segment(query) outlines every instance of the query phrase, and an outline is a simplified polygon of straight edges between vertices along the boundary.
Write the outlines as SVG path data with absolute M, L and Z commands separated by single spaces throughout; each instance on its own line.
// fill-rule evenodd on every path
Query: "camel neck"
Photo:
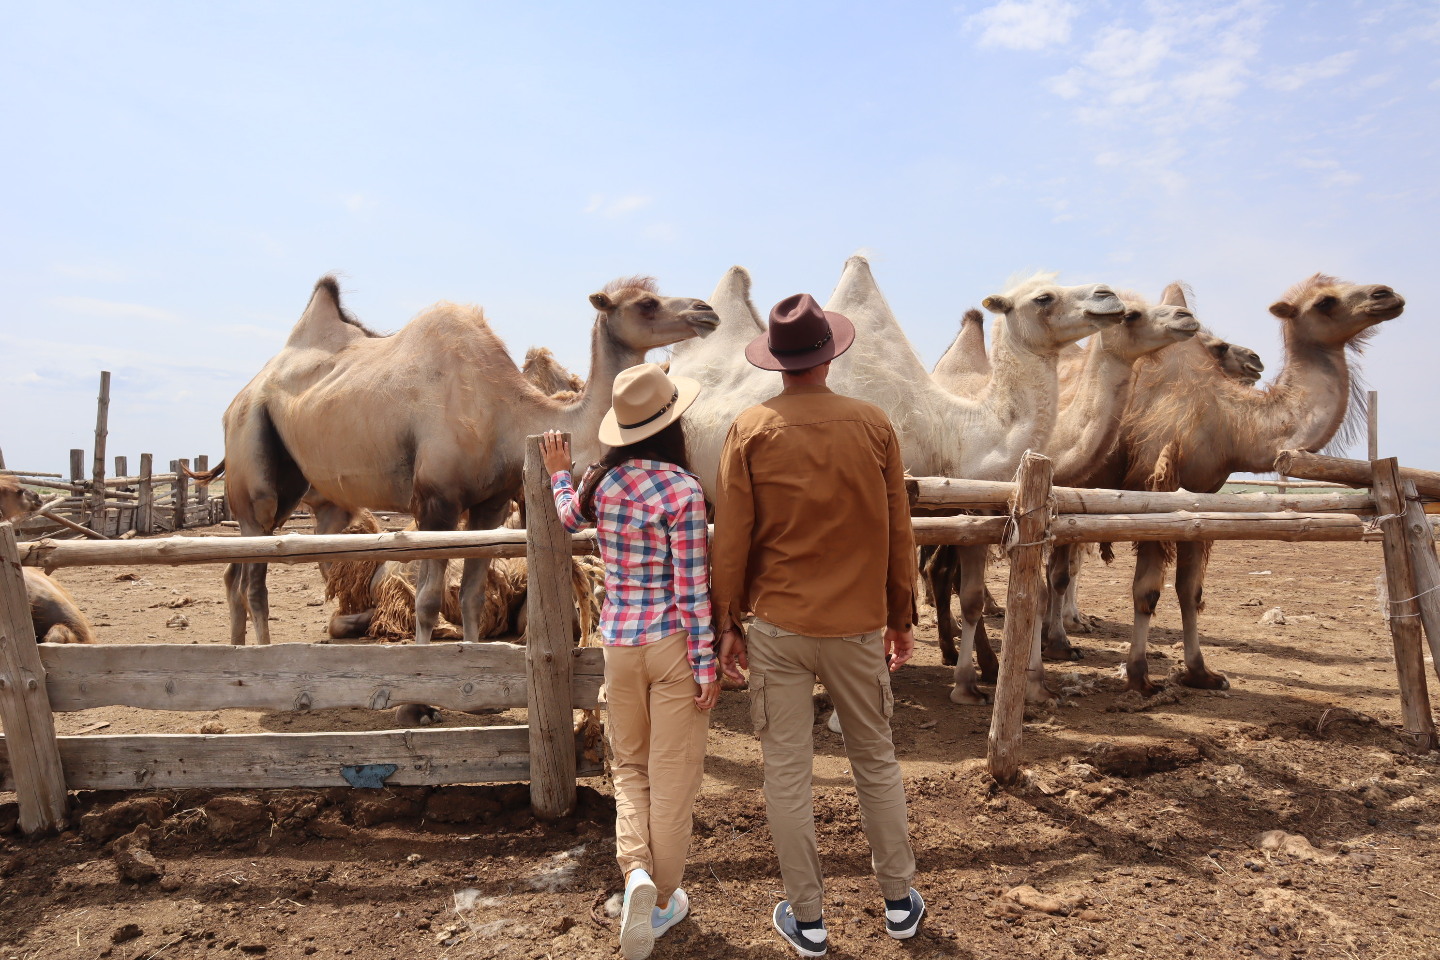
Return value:
M 1055 483 L 1062 485 L 1082 484 L 1099 462 L 1111 454 L 1120 430 L 1120 418 L 1129 395 L 1133 365 L 1104 349 L 1101 335 L 1091 337 L 1079 375 L 1076 393 L 1060 410 L 1047 449 L 1054 460 Z
M 1054 429 L 1058 402 L 1057 358 L 1054 351 L 1039 353 L 1013 342 L 1007 324 L 995 324 L 990 383 L 979 399 L 1000 426 L 1025 427 L 1011 434 L 1021 453 L 1024 449 L 1044 450 Z

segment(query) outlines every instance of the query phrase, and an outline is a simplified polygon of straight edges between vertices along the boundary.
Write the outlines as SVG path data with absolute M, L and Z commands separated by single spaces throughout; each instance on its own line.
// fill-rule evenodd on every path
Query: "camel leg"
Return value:
M 917 568 L 920 573 L 920 585 L 922 602 L 938 610 L 939 605 L 936 599 L 936 592 L 930 575 L 930 567 L 935 552 L 938 548 L 932 544 L 918 547 L 918 561 Z
M 442 608 L 448 567 L 448 561 L 443 559 L 418 560 L 417 572 L 415 644 L 422 645 L 429 643 Z
M 1098 619 L 1081 613 L 1078 604 L 1078 576 L 1085 562 L 1086 551 L 1070 545 L 1069 579 L 1062 603 L 1062 626 L 1071 633 L 1089 633 L 1094 631 L 1098 625 Z
M 1005 608 L 998 603 L 987 585 L 984 590 L 984 616 L 1005 616 Z
M 1046 611 L 1042 629 L 1042 656 L 1047 659 L 1061 661 L 1075 661 L 1083 658 L 1081 652 L 1071 644 L 1064 627 L 1063 612 L 1065 596 L 1071 582 L 1070 559 L 1073 547 L 1067 544 L 1058 544 L 1053 547 L 1047 562 L 1048 593 Z
M 957 558 L 953 547 L 943 546 L 935 548 L 929 559 L 926 582 L 930 585 L 935 604 L 937 636 L 943 665 L 954 666 L 957 662 L 957 653 L 955 643 L 955 626 L 951 605 L 953 578 Z
M 1025 700 L 1030 703 L 1047 703 L 1057 699 L 1055 694 L 1046 686 L 1042 652 L 1043 623 L 1037 622 L 1032 633 L 1029 658 L 1027 663 Z
M 958 563 L 958 592 L 960 597 L 962 621 L 961 638 L 954 675 L 955 682 L 950 695 L 952 702 L 964 704 L 985 704 L 990 702 L 989 698 L 979 690 L 975 664 L 975 652 L 977 629 L 983 618 L 986 547 L 955 547 Z
M 232 645 L 244 645 L 246 641 L 248 611 L 245 599 L 246 583 L 246 572 L 249 565 L 241 564 L 228 564 L 223 576 L 229 614 L 230 638 Z
M 1212 672 L 1206 668 L 1199 641 L 1198 614 L 1203 608 L 1203 585 L 1212 544 L 1205 542 L 1185 542 L 1177 545 L 1176 591 L 1181 611 L 1186 668 L 1178 678 L 1183 685 L 1203 689 L 1228 689 L 1230 685 L 1225 675 Z
M 1134 607 L 1134 624 L 1132 630 L 1132 643 L 1126 662 L 1127 689 L 1139 691 L 1143 696 L 1152 696 L 1162 688 L 1149 680 L 1146 653 L 1149 628 L 1157 606 L 1164 580 L 1164 551 L 1162 543 L 1144 542 L 1138 545 L 1136 567 L 1132 584 L 1132 596 Z
M 486 558 L 467 558 L 463 562 L 460 598 L 463 638 L 465 642 L 479 642 L 479 626 L 485 602 L 485 586 L 490 560 Z M 468 530 L 492 529 L 502 524 L 508 514 L 511 498 L 507 495 L 473 506 L 468 512 Z
M 962 619 L 974 623 L 973 646 L 980 682 L 994 684 L 998 677 L 998 659 L 989 639 L 985 619 L 994 600 L 984 582 L 990 556 L 986 548 L 963 548 L 969 551 L 960 554 L 955 573 L 955 591 L 961 599 Z M 977 605 L 976 596 L 984 598 Z

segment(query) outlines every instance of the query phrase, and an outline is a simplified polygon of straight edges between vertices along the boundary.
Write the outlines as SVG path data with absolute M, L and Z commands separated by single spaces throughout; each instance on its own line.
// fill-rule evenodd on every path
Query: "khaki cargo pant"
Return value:
M 609 736 L 614 760 L 612 770 L 617 809 L 616 830 L 617 862 L 625 875 L 637 868 L 645 869 L 655 882 L 659 903 L 666 903 L 682 879 L 691 834 L 693 801 L 702 784 L 709 715 L 697 709 L 692 699 L 700 693 L 687 658 L 687 633 L 681 632 L 642 646 L 608 646 L 604 647 Z
M 816 638 L 796 634 L 757 619 L 748 631 L 751 713 L 764 756 L 767 815 L 787 896 L 798 921 L 814 921 L 822 916 L 824 887 L 816 840 L 813 804 L 813 684 L 817 678 L 826 687 L 839 715 L 862 815 L 862 826 L 872 852 L 872 864 L 883 898 L 900 899 L 909 893 L 916 865 L 908 837 L 906 798 L 889 726 L 894 703 L 883 648 L 883 630 L 842 638 Z

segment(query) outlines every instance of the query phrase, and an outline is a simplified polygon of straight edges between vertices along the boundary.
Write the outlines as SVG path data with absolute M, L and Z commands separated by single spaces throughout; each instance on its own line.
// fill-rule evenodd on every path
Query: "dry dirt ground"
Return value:
M 1118 673 L 1129 631 L 1129 558 L 1087 569 L 1081 604 L 1102 621 L 1097 633 L 1077 637 L 1086 659 L 1049 668 L 1069 697 L 1026 723 L 1025 782 L 1011 791 L 992 788 L 983 768 L 989 708 L 952 706 L 929 616 L 916 661 L 896 675 L 895 733 L 907 783 L 921 888 L 930 902 L 929 920 L 913 942 L 885 938 L 840 737 L 816 725 L 816 793 L 833 957 L 1206 957 L 1423 958 L 1440 956 L 1440 785 L 1435 757 L 1413 757 L 1396 734 L 1399 715 L 1390 643 L 1377 607 L 1378 544 L 1223 544 L 1216 550 L 1202 625 L 1210 666 L 1231 677 L 1230 692 L 1186 692 L 1145 705 L 1121 694 Z M 604 904 L 617 887 L 609 783 L 586 780 L 576 817 L 545 826 L 530 819 L 524 785 L 381 791 L 333 790 L 78 795 L 75 830 L 32 841 L 15 833 L 13 796 L 0 795 L 0 958 L 350 957 L 359 960 L 423 957 L 612 958 L 617 933 Z M 769 928 L 768 911 L 781 895 L 760 793 L 761 766 L 743 692 L 726 692 L 715 713 L 688 880 L 694 915 L 657 944 L 655 957 L 790 957 Z M 218 567 L 74 568 L 61 574 L 107 642 L 224 643 L 227 636 Z M 366 712 L 169 714 L 112 708 L 56 717 L 60 733 L 98 732 L 377 729 L 392 726 L 390 715 Z M 275 641 L 320 641 L 327 613 L 314 566 L 271 567 Z M 1151 671 L 1162 676 L 1180 659 L 1174 595 L 1162 602 Z M 1263 850 L 1257 839 L 1268 830 L 1303 836 L 1280 849 Z M 1004 568 L 992 573 L 992 588 L 1004 602 Z M 1284 611 L 1284 625 L 1260 622 L 1273 606 Z M 523 722 L 521 710 L 477 722 Z M 451 726 L 478 721 L 447 714 Z

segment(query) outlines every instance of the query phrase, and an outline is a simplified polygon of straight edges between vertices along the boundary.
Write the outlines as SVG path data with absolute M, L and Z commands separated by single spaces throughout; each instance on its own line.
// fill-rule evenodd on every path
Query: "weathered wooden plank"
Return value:
M 1247 540 L 1312 541 L 1359 541 L 1365 537 L 1365 520 L 1351 514 L 1247 513 L 1175 513 L 1098 516 L 1068 514 L 1055 518 L 1050 529 L 1055 542 L 1098 542 Z
M 1383 511 L 1379 524 L 1384 534 L 1383 549 L 1388 600 L 1387 617 L 1391 633 L 1398 678 L 1405 735 L 1420 752 L 1427 752 L 1437 747 L 1436 730 L 1430 705 L 1423 659 L 1423 640 L 1411 555 L 1407 546 L 1400 470 L 1395 457 L 1373 462 L 1373 485 L 1378 507 Z
M 524 481 L 526 501 L 530 508 L 526 514 L 527 556 L 527 627 L 528 719 L 531 760 L 531 808 L 538 818 L 553 819 L 568 815 L 575 808 L 577 755 L 574 739 L 563 734 L 573 728 L 571 701 L 571 644 L 574 607 L 572 580 L 571 541 L 553 506 L 548 470 L 544 467 L 540 436 L 529 436 L 526 442 Z
M 65 820 L 66 786 L 47 689 L 45 673 L 38 650 L 13 529 L 9 523 L 0 523 L 0 727 L 11 745 L 13 772 L 9 788 L 18 794 L 20 828 L 27 833 L 55 829 Z
M 350 785 L 341 772 L 344 767 L 375 764 L 395 764 L 396 770 L 385 782 L 389 785 L 435 785 L 529 780 L 531 770 L 526 726 L 497 726 L 338 733 L 279 733 L 207 735 L 169 734 L 60 736 L 59 756 L 71 789 L 121 789 L 340 787 Z M 0 790 L 15 789 L 5 742 L 0 740 Z M 577 771 L 581 777 L 602 773 L 602 765 L 588 762 Z
M 453 711 L 527 706 L 525 648 L 511 643 L 448 643 L 372 646 L 289 643 L 266 646 L 143 644 L 40 644 L 52 710 L 64 712 L 116 705 L 153 709 L 201 711 L 230 708 L 280 711 L 352 707 L 382 709 L 404 703 L 425 703 Z M 598 648 L 570 649 L 573 678 L 568 708 L 595 709 L 603 676 L 603 652 Z
M 1276 513 L 1286 511 L 1312 513 L 1339 511 L 1369 514 L 1374 512 L 1374 497 L 1364 492 L 1339 491 L 1335 493 L 1288 495 L 1256 493 L 1244 494 L 1134 491 L 1063 487 L 1053 487 L 1052 492 L 1055 512 L 1063 514 L 1143 514 L 1181 511 L 1202 512 Z M 933 509 L 1004 509 L 1016 490 L 1013 482 L 921 477 L 906 480 L 913 492 L 912 506 Z
M 1420 502 L 1413 482 L 1406 480 L 1403 485 L 1405 534 L 1414 578 L 1416 604 L 1430 651 L 1433 668 L 1440 679 L 1440 562 L 1436 556 L 1434 532 Z
M 1040 661 L 1040 629 L 1049 595 L 1044 566 L 1045 533 L 1049 520 L 1048 504 L 1054 464 L 1042 455 L 1027 450 L 1022 459 L 1017 482 L 1018 492 L 1012 518 L 1016 537 L 1008 546 L 1010 569 L 1004 635 L 987 749 L 988 768 L 992 777 L 1002 785 L 1012 784 L 1017 779 L 1025 700 L 1043 686 L 1043 667 Z
M 1372 481 L 1371 466 L 1370 462 L 1325 456 L 1297 450 L 1281 451 L 1275 462 L 1276 471 L 1285 475 L 1344 483 L 1356 487 L 1370 486 Z M 1414 481 L 1420 495 L 1431 499 L 1440 498 L 1440 473 L 1412 468 L 1400 468 L 1401 479 Z
M 22 548 L 22 561 L 27 565 L 54 568 L 87 565 L 171 565 L 238 562 L 295 563 L 354 559 L 405 560 L 444 557 L 512 557 L 525 555 L 525 531 L 504 528 L 494 530 L 429 532 L 413 531 L 373 534 L 311 535 L 288 534 L 276 537 L 180 537 L 87 544 L 79 542 L 29 543 Z M 594 531 L 585 531 L 570 538 L 570 552 L 577 555 L 596 551 Z
M 92 494 L 90 513 L 92 528 L 103 533 L 105 516 L 105 463 L 108 432 L 108 413 L 110 401 L 110 371 L 101 371 L 99 391 L 97 401 L 97 415 L 93 455 Z

